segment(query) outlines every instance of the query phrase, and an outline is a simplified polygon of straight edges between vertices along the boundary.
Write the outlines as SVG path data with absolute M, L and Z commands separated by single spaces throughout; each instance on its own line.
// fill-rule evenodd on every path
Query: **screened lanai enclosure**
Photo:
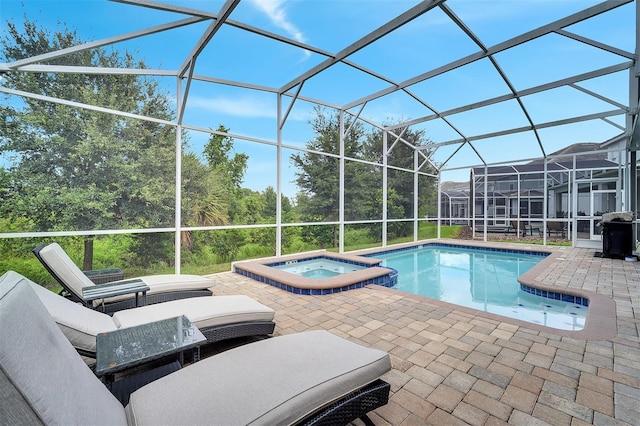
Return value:
M 43 240 L 65 241 L 84 254 L 84 266 L 91 267 L 95 243 L 95 266 L 110 266 L 109 253 L 129 253 L 116 259 L 138 268 L 168 267 L 178 272 L 210 264 L 326 248 L 341 251 L 437 237 L 499 238 L 594 247 L 601 243 L 601 222 L 604 212 L 634 212 L 634 232 L 637 238 L 639 76 L 638 53 L 640 8 L 637 1 L 512 1 L 508 0 L 352 1 L 160 1 L 130 0 L 78 2 L 62 1 L 3 2 L 0 50 L 0 90 L 4 123 L 0 135 L 0 241 L 14 253 Z

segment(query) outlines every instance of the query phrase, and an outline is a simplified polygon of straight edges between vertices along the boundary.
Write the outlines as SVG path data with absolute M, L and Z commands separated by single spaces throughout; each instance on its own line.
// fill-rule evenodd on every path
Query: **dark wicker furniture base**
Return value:
M 122 269 L 116 268 L 111 269 L 102 269 L 98 270 L 82 271 L 93 283 L 98 284 L 108 283 L 110 282 L 122 280 L 124 279 L 124 274 Z
M 182 367 L 178 361 L 174 361 L 174 362 L 157 367 L 116 381 L 111 384 L 110 391 L 125 407 L 129 402 L 130 394 L 149 383 L 174 372 L 179 370 Z
M 366 386 L 355 391 L 297 423 L 297 425 L 306 426 L 322 426 L 345 425 L 358 418 L 363 421 L 366 425 L 373 425 L 373 422 L 366 416 L 369 412 L 388 403 L 390 385 L 384 381 L 379 379 L 374 382 Z
M 213 343 L 225 340 L 243 337 L 256 336 L 271 335 L 275 328 L 275 323 L 268 321 L 257 321 L 253 322 L 247 322 L 243 323 L 227 324 L 219 326 L 206 328 L 201 328 L 200 330 L 207 340 L 207 343 Z

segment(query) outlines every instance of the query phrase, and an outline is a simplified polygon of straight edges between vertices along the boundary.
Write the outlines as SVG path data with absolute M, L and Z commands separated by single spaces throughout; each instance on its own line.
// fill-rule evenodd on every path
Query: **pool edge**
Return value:
M 538 278 L 542 276 L 544 271 L 549 268 L 550 264 L 557 261 L 562 258 L 556 257 L 559 253 L 552 253 L 518 278 L 520 283 L 540 290 L 558 292 L 579 297 L 589 299 L 589 307 L 584 328 L 577 331 L 567 331 L 571 337 L 578 337 L 589 340 L 602 340 L 612 338 L 617 335 L 617 315 L 616 302 L 611 298 L 591 291 L 551 285 L 540 282 Z M 546 330 L 550 327 L 542 327 Z
M 513 324 L 522 327 L 565 337 L 578 338 L 588 340 L 606 340 L 614 337 L 618 334 L 616 302 L 610 297 L 586 290 L 551 285 L 540 282 L 541 277 L 550 264 L 563 258 L 561 256 L 565 249 L 561 246 L 541 246 L 525 244 L 501 243 L 484 242 L 468 240 L 432 239 L 379 248 L 360 250 L 352 253 L 362 255 L 371 255 L 378 252 L 432 244 L 447 244 L 455 246 L 497 249 L 526 252 L 535 252 L 548 254 L 545 258 L 518 278 L 518 282 L 540 290 L 557 292 L 589 299 L 589 307 L 584 326 L 582 330 L 564 330 L 537 324 L 450 303 L 406 292 L 392 288 L 385 288 L 385 290 L 402 293 L 404 295 L 421 300 L 426 300 L 438 306 L 446 307 L 501 322 Z
M 408 297 L 426 301 L 435 305 L 504 323 L 558 336 L 592 340 L 604 340 L 612 338 L 618 335 L 616 302 L 612 298 L 591 291 L 542 283 L 543 272 L 551 263 L 562 259 L 561 255 L 566 249 L 562 246 L 543 246 L 524 244 L 502 243 L 444 239 L 430 239 L 384 247 L 379 247 L 354 251 L 342 254 L 321 250 L 285 256 L 235 262 L 232 265 L 232 272 L 238 273 L 235 269 L 235 265 L 250 263 L 261 265 L 260 273 L 267 272 L 271 274 L 266 264 L 281 261 L 285 259 L 301 259 L 313 254 L 341 259 L 355 259 L 359 262 L 366 258 L 374 264 L 378 259 L 363 256 L 391 250 L 433 244 L 444 244 L 456 246 L 496 249 L 521 252 L 532 252 L 548 254 L 540 262 L 518 278 L 518 282 L 537 289 L 581 297 L 589 300 L 589 308 L 583 330 L 564 330 L 537 324 L 450 303 L 372 283 L 356 287 L 365 289 L 371 286 Z M 295 279 L 295 286 L 300 286 L 301 280 L 313 280 L 306 284 L 310 288 L 318 284 L 316 280 L 301 277 L 281 271 L 287 279 Z M 357 288 L 352 284 L 343 285 L 332 292 L 310 292 L 304 294 L 315 295 L 329 294 Z M 267 284 L 271 283 L 239 273 Z M 284 289 L 297 294 L 303 293 L 290 289 Z M 384 268 L 367 268 L 371 270 Z M 279 272 L 276 278 L 280 279 Z

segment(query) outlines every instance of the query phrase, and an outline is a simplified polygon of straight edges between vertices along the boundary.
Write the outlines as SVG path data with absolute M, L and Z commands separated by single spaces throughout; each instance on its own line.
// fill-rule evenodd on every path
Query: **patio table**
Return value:
M 91 308 L 94 300 L 102 299 L 122 295 L 135 293 L 135 307 L 146 305 L 146 294 L 150 287 L 140 279 L 131 279 L 133 280 L 120 281 L 116 283 L 111 283 L 99 284 L 92 286 L 82 288 L 82 297 L 86 306 Z
M 200 354 L 199 347 L 207 341 L 200 331 L 188 318 L 183 316 L 166 319 L 136 326 L 98 334 L 96 338 L 96 359 L 95 374 L 102 379 L 109 388 L 114 381 L 115 374 L 138 367 L 143 371 L 145 365 L 151 366 L 154 361 L 177 356 L 180 367 L 184 362 L 184 352 L 193 349 L 193 362 L 199 361 Z

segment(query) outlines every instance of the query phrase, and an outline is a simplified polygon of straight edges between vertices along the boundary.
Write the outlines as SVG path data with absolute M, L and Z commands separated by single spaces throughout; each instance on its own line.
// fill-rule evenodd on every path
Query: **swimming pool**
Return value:
M 391 267 L 398 271 L 398 280 L 395 289 L 483 311 L 563 330 L 583 330 L 587 313 L 588 299 L 570 297 L 571 302 L 561 293 L 544 292 L 520 284 L 516 279 L 537 264 L 545 257 L 544 253 L 509 251 L 435 244 L 421 246 L 367 255 L 382 260 L 381 266 Z

